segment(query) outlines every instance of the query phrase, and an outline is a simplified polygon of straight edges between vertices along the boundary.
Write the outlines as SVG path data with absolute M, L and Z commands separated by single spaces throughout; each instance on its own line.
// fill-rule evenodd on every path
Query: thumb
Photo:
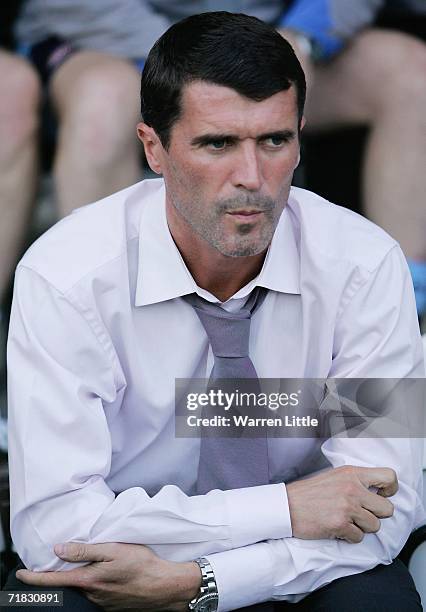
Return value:
M 71 562 L 99 562 L 111 560 L 111 556 L 107 554 L 106 546 L 103 544 L 89 544 L 78 542 L 67 542 L 69 543 L 56 544 L 54 547 L 54 551 L 57 556 L 62 559 Z
M 389 497 L 395 494 L 398 490 L 398 482 L 396 472 L 390 468 L 371 468 L 361 467 L 357 469 L 358 471 L 358 475 L 362 484 L 367 488 L 371 487 L 375 487 L 378 489 L 377 493 L 384 497 Z

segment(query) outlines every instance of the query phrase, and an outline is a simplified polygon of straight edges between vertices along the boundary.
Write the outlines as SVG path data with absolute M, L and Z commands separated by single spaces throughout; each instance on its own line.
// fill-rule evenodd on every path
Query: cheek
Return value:
M 200 167 L 200 164 L 196 165 L 188 161 L 183 158 L 183 162 L 178 165 L 175 164 L 171 165 L 171 172 L 173 177 L 174 183 L 179 185 L 187 194 L 195 193 L 199 193 L 199 190 L 202 189 L 203 185 L 206 181 L 206 176 L 208 176 L 208 168 Z
M 193 178 L 183 164 L 182 165 L 170 164 L 167 171 L 162 172 L 168 189 L 174 199 L 184 204 L 191 201 Z
M 182 169 L 187 175 L 192 183 L 203 187 L 206 191 L 213 185 L 217 186 L 226 181 L 230 173 L 231 166 L 230 159 L 226 156 L 211 156 L 201 153 L 195 157 L 188 156 L 182 165 Z
M 263 175 L 265 183 L 269 186 L 272 191 L 276 193 L 280 191 L 282 187 L 291 182 L 293 174 L 298 162 L 298 156 L 291 156 L 293 157 L 288 157 L 284 160 L 269 160 L 265 163 Z

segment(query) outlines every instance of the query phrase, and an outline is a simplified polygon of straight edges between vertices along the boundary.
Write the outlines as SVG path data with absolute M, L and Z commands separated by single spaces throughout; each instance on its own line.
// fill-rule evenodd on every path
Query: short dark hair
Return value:
M 141 110 L 143 121 L 154 129 L 166 150 L 169 146 L 171 128 L 180 117 L 182 91 L 185 85 L 199 80 L 232 88 L 241 95 L 257 101 L 263 100 L 283 90 L 288 90 L 293 83 L 296 89 L 299 126 L 303 113 L 306 91 L 305 77 L 300 64 L 290 44 L 273 28 L 255 17 L 221 11 L 193 15 L 173 25 L 156 41 L 147 58 L 142 75 L 141 86 Z

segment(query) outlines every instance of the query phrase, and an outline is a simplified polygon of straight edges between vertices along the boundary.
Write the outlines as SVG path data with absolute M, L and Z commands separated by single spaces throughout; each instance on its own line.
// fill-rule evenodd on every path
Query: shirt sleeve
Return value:
M 352 544 L 339 540 L 306 540 L 291 538 L 263 542 L 242 548 L 209 556 L 218 583 L 219 595 L 219 612 L 235 609 L 271 599 L 297 601 L 309 593 L 340 577 L 366 571 L 380 564 L 389 564 L 399 553 L 412 530 L 426 518 L 422 503 L 422 464 L 423 438 L 348 438 L 332 437 L 323 444 L 322 451 L 332 466 L 353 465 L 369 467 L 391 467 L 396 471 L 399 483 L 399 492 L 391 498 L 396 510 L 391 518 L 383 519 L 378 533 L 365 535 L 362 543 Z M 330 377 L 377 378 L 424 377 L 423 349 L 417 320 L 413 289 L 404 256 L 396 245 L 390 251 L 376 270 L 366 275 L 355 275 L 342 298 L 342 306 L 336 327 L 333 364 Z
M 295 0 L 287 11 L 283 14 L 279 23 L 279 27 L 292 29 L 303 33 L 316 43 L 319 59 L 329 59 L 342 49 L 346 41 L 362 28 L 371 23 L 380 7 L 384 4 L 384 0 L 358 0 L 354 2 L 350 0 Z
M 112 445 L 108 424 L 125 391 L 125 385 L 111 365 L 116 357 L 102 342 L 95 328 L 70 300 L 37 273 L 21 264 L 16 272 L 8 345 L 9 438 L 11 501 L 11 531 L 17 552 L 27 567 L 36 570 L 69 569 L 73 566 L 58 559 L 53 551 L 53 544 L 67 541 L 98 542 L 123 542 L 147 544 L 161 556 L 175 560 L 188 560 L 203 554 L 237 548 L 262 540 L 290 536 L 291 530 L 285 484 L 275 484 L 229 491 L 214 491 L 202 496 L 188 496 L 176 486 L 165 486 L 151 498 L 143 488 L 131 487 L 116 496 L 106 483 L 111 467 Z

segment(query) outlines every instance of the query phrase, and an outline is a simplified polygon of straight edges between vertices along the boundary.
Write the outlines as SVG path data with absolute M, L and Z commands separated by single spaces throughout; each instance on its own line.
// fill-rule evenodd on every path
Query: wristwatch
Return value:
M 199 565 L 202 576 L 202 582 L 199 594 L 195 598 L 190 601 L 188 609 L 197 612 L 216 612 L 218 605 L 218 593 L 217 586 L 213 570 L 209 562 L 206 558 L 202 557 L 194 560 Z

